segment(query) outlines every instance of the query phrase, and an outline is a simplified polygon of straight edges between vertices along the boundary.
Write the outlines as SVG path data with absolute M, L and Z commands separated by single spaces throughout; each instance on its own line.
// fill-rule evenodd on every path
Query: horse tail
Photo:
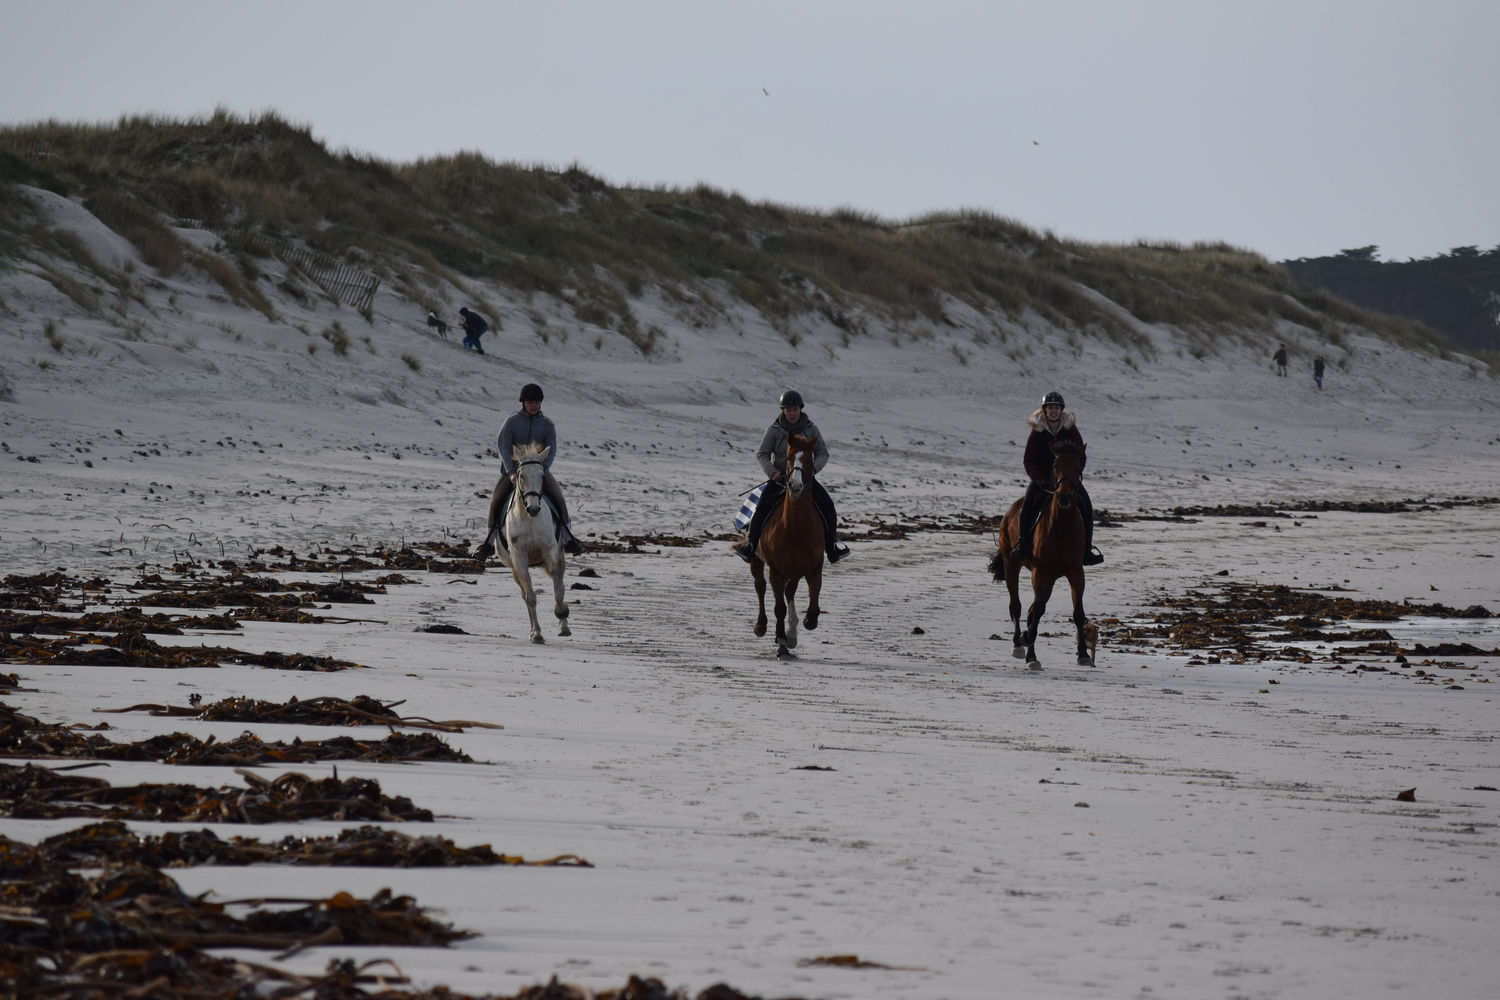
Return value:
M 996 551 L 988 563 L 988 569 L 995 581 L 1000 582 L 1005 579 L 1004 559 L 1002 551 L 997 547 Z

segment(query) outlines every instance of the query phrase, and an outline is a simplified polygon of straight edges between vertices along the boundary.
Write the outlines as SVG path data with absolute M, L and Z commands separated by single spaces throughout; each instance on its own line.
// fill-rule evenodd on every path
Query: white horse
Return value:
M 508 516 L 503 511 L 496 527 L 491 529 L 486 541 L 500 561 L 510 568 L 526 602 L 530 623 L 530 640 L 534 643 L 544 643 L 536 612 L 537 595 L 530 576 L 530 566 L 544 566 L 553 583 L 555 602 L 554 612 L 560 624 L 559 636 L 572 635 L 567 623 L 569 609 L 564 600 L 564 579 L 566 557 L 557 535 L 554 512 L 543 496 L 544 463 L 550 449 L 528 442 L 512 449 L 517 471 L 514 488 L 507 504 Z

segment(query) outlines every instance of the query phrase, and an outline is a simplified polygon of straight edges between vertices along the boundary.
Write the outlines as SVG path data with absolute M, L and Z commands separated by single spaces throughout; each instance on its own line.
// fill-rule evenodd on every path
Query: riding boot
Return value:
M 1017 539 L 1011 553 L 1011 558 L 1024 560 L 1031 558 L 1032 538 L 1045 491 L 1044 487 L 1038 483 L 1030 483 L 1027 489 L 1018 519 L 1018 528 Z
M 846 547 L 840 546 L 837 541 L 837 517 L 835 508 L 831 497 L 821 485 L 814 480 L 813 488 L 814 505 L 818 512 L 823 523 L 824 531 L 825 554 L 830 564 L 835 564 L 850 554 L 850 550 Z
M 775 482 L 767 482 L 763 488 L 761 496 L 747 528 L 746 540 L 733 546 L 732 550 L 743 560 L 748 563 L 752 561 L 759 538 L 765 523 L 784 495 L 784 486 Z
M 549 470 L 544 473 L 543 484 L 543 492 L 556 511 L 560 525 L 565 552 L 571 555 L 581 555 L 585 550 L 572 531 L 570 514 L 560 486 Z
M 1080 508 L 1080 512 L 1083 517 L 1085 533 L 1085 550 L 1083 558 L 1083 565 L 1098 565 L 1104 561 L 1103 555 L 1093 547 L 1092 541 L 1094 529 L 1094 521 L 1092 503 L 1087 491 L 1080 485 L 1076 492 Z
M 509 476 L 503 474 L 493 490 L 487 520 L 487 540 L 478 548 L 487 550 L 486 558 L 495 551 L 488 541 L 488 536 L 493 533 L 499 540 L 501 546 L 505 546 L 503 527 L 504 513 L 514 486 Z

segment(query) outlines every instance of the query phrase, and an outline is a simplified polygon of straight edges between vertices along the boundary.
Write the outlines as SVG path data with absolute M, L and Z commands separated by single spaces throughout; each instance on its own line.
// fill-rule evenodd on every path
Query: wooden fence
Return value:
M 291 244 L 260 232 L 240 231 L 234 234 L 237 238 L 266 251 L 296 267 L 333 298 L 362 312 L 370 309 L 380 282 L 379 277 L 371 272 L 346 265 L 325 254 Z

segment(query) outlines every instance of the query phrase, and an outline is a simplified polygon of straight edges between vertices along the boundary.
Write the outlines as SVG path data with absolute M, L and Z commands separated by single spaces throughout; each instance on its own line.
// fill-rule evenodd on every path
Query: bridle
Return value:
M 1074 502 L 1073 497 L 1081 488 L 1081 483 L 1076 476 L 1068 476 L 1060 475 L 1054 468 L 1051 483 L 1044 492 L 1058 498 L 1059 505 L 1064 509 L 1070 509 Z M 1065 493 L 1057 488 L 1066 483 L 1071 488 Z
M 518 506 L 525 509 L 529 516 L 535 516 L 531 503 L 527 502 L 528 497 L 536 497 L 536 508 L 539 512 L 544 492 L 540 490 L 520 490 L 519 471 L 522 467 L 529 465 L 543 466 L 544 462 L 539 459 L 526 459 L 517 463 L 517 490 Z
M 791 500 L 796 500 L 806 488 L 807 484 L 802 463 L 794 460 L 801 452 L 794 451 L 789 441 L 788 443 L 785 479 L 785 490 Z

